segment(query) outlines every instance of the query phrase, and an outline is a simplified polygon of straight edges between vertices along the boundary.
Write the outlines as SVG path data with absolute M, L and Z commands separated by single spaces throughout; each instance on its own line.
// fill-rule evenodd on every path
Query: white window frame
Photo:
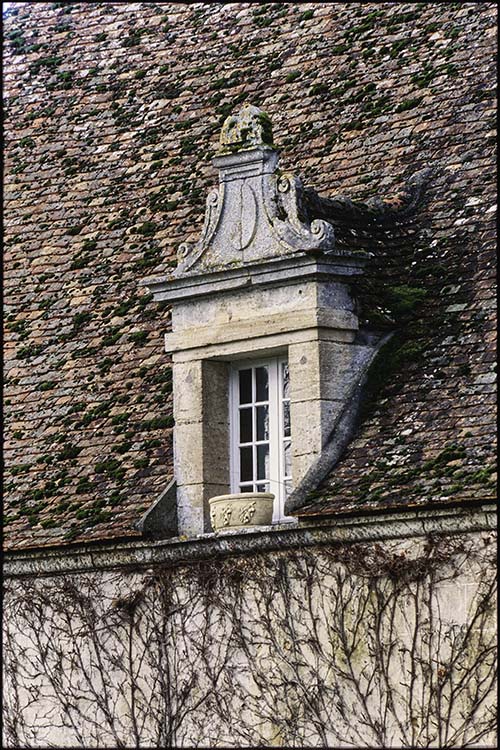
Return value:
M 252 403 L 245 404 L 243 408 L 252 407 L 253 417 L 253 440 L 244 446 L 252 446 L 254 450 L 254 459 L 253 463 L 254 477 L 250 483 L 269 483 L 269 491 L 275 495 L 273 514 L 273 523 L 294 520 L 285 515 L 284 506 L 286 498 L 285 478 L 291 486 L 292 478 L 285 475 L 284 443 L 291 443 L 291 437 L 285 437 L 284 429 L 282 365 L 288 363 L 288 357 L 282 355 L 269 358 L 245 360 L 232 363 L 230 374 L 230 476 L 232 493 L 241 493 L 240 483 L 239 400 L 239 372 L 246 369 L 262 367 L 268 367 L 269 441 L 257 441 L 256 435 L 255 412 L 257 404 L 264 403 L 255 401 L 255 390 L 253 386 L 254 377 L 252 374 Z M 269 442 L 269 480 L 259 480 L 255 478 L 256 467 L 255 456 L 256 446 L 264 442 Z

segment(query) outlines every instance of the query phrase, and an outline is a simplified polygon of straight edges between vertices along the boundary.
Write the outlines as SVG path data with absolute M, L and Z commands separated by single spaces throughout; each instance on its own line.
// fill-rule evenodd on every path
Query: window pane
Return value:
M 290 437 L 291 433 L 290 428 L 290 402 L 283 402 L 283 418 L 284 422 L 283 429 L 283 437 Z
M 256 370 L 256 401 L 268 401 L 268 371 L 267 367 L 257 367 Z
M 249 447 L 240 448 L 240 481 L 253 481 L 253 450 L 251 446 Z
M 253 438 L 252 421 L 252 407 L 240 409 L 240 443 L 244 443 L 251 442 Z
M 292 443 L 288 442 L 284 444 L 284 466 L 285 476 L 287 477 L 291 476 L 291 444 Z
M 252 403 L 252 369 L 239 370 L 239 403 L 241 404 Z
M 273 491 L 277 495 L 275 512 L 283 506 L 284 499 L 292 492 L 291 439 L 291 416 L 289 370 L 288 364 L 279 357 L 252 364 L 243 365 L 244 369 L 239 369 L 237 364 L 233 373 L 238 393 L 231 417 L 233 434 L 238 441 L 236 447 L 239 453 L 236 469 L 236 483 L 232 485 L 232 491 L 244 493 Z M 276 465 L 270 463 L 275 458 Z
M 269 406 L 257 406 L 257 440 L 269 440 Z
M 269 444 L 263 445 L 257 445 L 257 479 L 260 480 L 269 478 Z
M 285 400 L 289 398 L 289 367 L 287 363 L 282 363 L 282 396 Z

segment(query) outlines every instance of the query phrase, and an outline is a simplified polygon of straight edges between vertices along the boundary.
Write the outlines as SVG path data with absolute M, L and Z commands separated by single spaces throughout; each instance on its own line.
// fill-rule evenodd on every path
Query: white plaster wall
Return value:
M 202 746 L 347 746 L 358 747 L 441 746 L 456 735 L 458 747 L 495 745 L 491 731 L 473 742 L 493 707 L 494 691 L 488 689 L 475 709 L 469 697 L 490 679 L 491 645 L 494 640 L 495 612 L 491 595 L 477 606 L 492 576 L 490 532 L 444 538 L 429 554 L 424 537 L 392 542 L 338 545 L 206 561 L 195 565 L 134 570 L 123 569 L 7 581 L 5 595 L 4 675 L 5 705 L 4 742 L 7 747 Z M 450 691 L 454 694 L 448 715 Z

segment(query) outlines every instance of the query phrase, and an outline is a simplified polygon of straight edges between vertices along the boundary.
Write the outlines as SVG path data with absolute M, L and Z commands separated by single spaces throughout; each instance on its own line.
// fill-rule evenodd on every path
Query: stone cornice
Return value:
M 207 559 L 260 552 L 272 552 L 285 549 L 299 549 L 317 545 L 346 544 L 395 539 L 405 539 L 433 534 L 459 534 L 493 530 L 496 526 L 495 506 L 486 504 L 466 509 L 424 510 L 400 513 L 389 513 L 343 518 L 311 524 L 285 524 L 270 527 L 205 534 L 188 540 L 177 537 L 165 540 L 115 543 L 99 546 L 86 545 L 79 547 L 9 553 L 4 556 L 4 577 L 37 576 L 109 570 L 123 568 L 140 568 L 158 564 L 177 565 Z
M 145 278 L 140 282 L 142 286 L 147 286 L 154 294 L 155 300 L 172 302 L 227 292 L 242 289 L 246 289 L 250 286 L 272 286 L 287 283 L 296 283 L 311 279 L 317 280 L 342 278 L 361 274 L 368 258 L 366 253 L 349 254 L 339 251 L 329 256 L 316 257 L 298 252 L 293 255 L 269 260 L 265 262 L 258 262 L 221 269 L 210 273 L 192 273 L 176 279 L 171 276 Z

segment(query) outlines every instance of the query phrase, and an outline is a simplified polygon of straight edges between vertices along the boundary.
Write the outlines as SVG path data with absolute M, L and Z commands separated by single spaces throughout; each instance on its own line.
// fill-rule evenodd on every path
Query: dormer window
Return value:
M 275 495 L 273 521 L 277 522 L 285 518 L 284 506 L 286 498 L 291 490 L 291 439 L 289 369 L 286 357 L 233 364 L 231 375 L 230 413 L 231 455 L 231 493 L 269 492 Z
M 271 144 L 270 120 L 258 109 L 246 104 L 238 116 L 228 118 L 222 129 L 219 152 L 212 162 L 219 172 L 219 185 L 207 197 L 205 221 L 200 240 L 194 245 L 180 244 L 177 268 L 167 277 L 146 280 L 158 301 L 172 302 L 172 332 L 165 336 L 166 349 L 172 356 L 174 408 L 174 479 L 179 534 L 187 537 L 249 526 L 264 526 L 290 519 L 304 488 L 316 487 L 332 457 L 344 443 L 356 409 L 346 408 L 349 400 L 357 398 L 360 377 L 374 350 L 372 338 L 358 335 L 358 320 L 350 286 L 354 277 L 362 272 L 367 255 L 336 249 L 333 226 L 322 218 L 312 219 L 304 209 L 304 192 L 298 177 L 277 170 L 278 154 Z

